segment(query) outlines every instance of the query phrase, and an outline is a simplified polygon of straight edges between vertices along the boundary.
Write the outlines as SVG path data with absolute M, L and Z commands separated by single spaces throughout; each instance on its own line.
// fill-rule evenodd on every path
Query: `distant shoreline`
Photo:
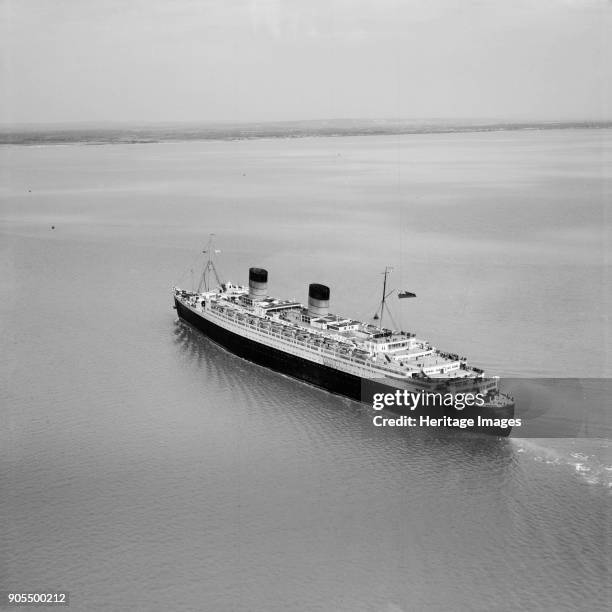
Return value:
M 383 121 L 338 120 L 240 124 L 187 125 L 183 124 L 135 127 L 122 126 L 104 127 L 65 126 L 59 127 L 26 127 L 20 128 L 0 127 L 0 145 L 50 145 L 83 144 L 95 145 L 112 144 L 151 144 L 169 142 L 216 140 L 226 141 L 277 138 L 336 137 L 421 134 L 442 134 L 537 130 L 586 129 L 612 129 L 612 121 L 598 122 L 585 121 L 534 123 L 466 123 L 458 124 L 434 122 L 424 122 L 414 123 L 388 120 Z

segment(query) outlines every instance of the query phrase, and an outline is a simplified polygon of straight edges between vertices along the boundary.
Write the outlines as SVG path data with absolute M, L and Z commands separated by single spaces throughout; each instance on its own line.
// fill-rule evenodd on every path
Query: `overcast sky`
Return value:
M 133 121 L 240 121 L 359 117 L 372 118 L 579 119 L 610 120 L 612 112 L 612 2 L 608 0 L 2 0 L 0 122 Z

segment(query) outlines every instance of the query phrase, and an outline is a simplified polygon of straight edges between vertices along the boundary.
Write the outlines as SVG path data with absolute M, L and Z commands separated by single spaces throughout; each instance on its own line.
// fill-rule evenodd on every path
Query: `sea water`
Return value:
M 391 302 L 393 322 L 501 377 L 581 379 L 588 385 L 611 377 L 609 252 L 612 139 L 608 130 L 533 130 L 480 133 L 127 144 L 2 147 L 0 319 L 3 340 L 0 427 L 0 589 L 67 591 L 74 610 L 402 611 L 413 610 L 598 610 L 609 604 L 607 539 L 612 459 L 604 422 L 581 438 L 500 439 L 445 430 L 373 428 L 371 408 L 305 385 L 234 357 L 177 320 L 170 293 L 173 284 L 190 289 L 199 282 L 201 255 L 211 233 L 216 233 L 217 267 L 224 280 L 246 283 L 248 266 L 267 268 L 271 294 L 305 301 L 310 281 L 330 285 L 332 311 L 367 320 L 377 308 L 384 266 L 394 266 L 390 286 L 416 292 L 417 299 Z

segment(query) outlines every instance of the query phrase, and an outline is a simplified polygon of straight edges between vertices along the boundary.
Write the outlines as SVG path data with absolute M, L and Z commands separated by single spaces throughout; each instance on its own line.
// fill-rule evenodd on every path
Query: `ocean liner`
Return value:
M 462 428 L 503 436 L 509 435 L 514 417 L 514 400 L 500 391 L 498 377 L 486 377 L 481 369 L 468 365 L 466 358 L 439 350 L 411 332 L 386 328 L 382 324 L 385 311 L 390 315 L 387 304 L 387 276 L 390 270 L 385 268 L 381 303 L 371 322 L 363 322 L 329 312 L 330 288 L 317 282 L 309 285 L 307 307 L 296 301 L 272 297 L 267 293 L 268 271 L 257 267 L 250 267 L 248 287 L 221 281 L 213 262 L 215 250 L 209 244 L 207 261 L 198 287 L 194 290 L 173 287 L 174 306 L 180 319 L 189 323 L 217 343 L 238 356 L 337 394 L 381 408 L 373 400 L 388 397 L 435 398 L 427 403 L 391 402 L 384 407 L 397 414 L 439 419 L 439 423 L 452 425 L 454 418 L 472 419 L 473 425 Z M 478 405 L 465 406 L 454 400 L 477 395 L 480 399 Z M 399 290 L 398 298 L 416 297 L 414 293 Z M 435 399 L 453 397 L 450 402 Z

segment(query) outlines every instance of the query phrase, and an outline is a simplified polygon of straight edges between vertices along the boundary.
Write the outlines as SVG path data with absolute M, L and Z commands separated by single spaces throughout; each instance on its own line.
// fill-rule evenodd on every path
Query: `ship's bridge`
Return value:
M 406 371 L 418 372 L 434 378 L 463 377 L 476 374 L 471 369 L 466 367 L 464 360 L 457 355 L 441 352 L 427 342 L 416 338 L 415 334 L 403 332 L 389 332 L 389 330 L 379 330 L 362 343 L 364 347 L 371 352 L 377 361 L 382 360 L 390 364 L 396 364 Z
M 374 328 L 375 331 L 369 333 L 363 343 L 372 353 L 396 353 L 399 351 L 405 351 L 413 349 L 418 342 L 413 334 L 405 332 L 394 332 L 390 330 Z

